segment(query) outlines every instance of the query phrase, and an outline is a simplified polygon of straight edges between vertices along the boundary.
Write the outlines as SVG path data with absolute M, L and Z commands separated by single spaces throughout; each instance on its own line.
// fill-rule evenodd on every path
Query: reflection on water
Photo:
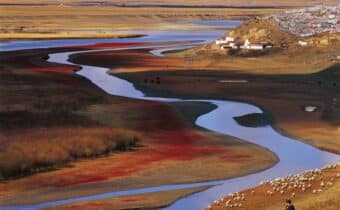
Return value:
M 148 35 L 146 36 L 135 38 L 121 38 L 99 39 L 69 39 L 47 40 L 43 40 L 39 41 L 35 40 L 19 41 L 12 41 L 0 43 L 0 51 L 9 51 L 29 49 L 47 48 L 67 46 L 91 45 L 99 43 L 111 43 L 148 42 L 174 41 L 204 41 L 208 42 L 212 41 L 220 36 L 224 34 L 225 31 L 221 30 L 212 30 L 208 31 L 151 31 L 146 32 L 142 31 L 137 31 L 133 33 L 146 34 Z
M 92 39 L 73 39 L 39 40 L 24 40 L 16 41 L 0 42 L 0 51 L 8 51 L 28 49 L 48 48 L 57 47 L 67 46 L 90 45 L 100 43 L 112 43 L 145 42 L 153 42 L 170 41 L 168 40 L 177 41 L 203 41 L 210 42 L 224 34 L 226 29 L 220 28 L 221 29 L 207 30 L 199 30 L 177 31 L 133 31 L 135 30 L 127 31 L 116 31 L 117 33 L 124 34 L 143 34 L 148 36 L 133 38 L 114 38 Z M 235 20 L 202 20 L 200 21 L 186 21 L 186 22 L 194 24 L 214 26 L 225 26 L 225 28 L 233 28 L 239 25 L 243 21 Z

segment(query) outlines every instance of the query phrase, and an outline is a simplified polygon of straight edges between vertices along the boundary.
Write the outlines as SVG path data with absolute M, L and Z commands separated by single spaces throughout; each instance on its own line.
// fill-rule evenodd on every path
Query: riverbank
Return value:
M 139 88 L 145 91 L 151 96 L 156 96 L 160 94 L 170 97 L 196 98 L 203 95 L 207 98 L 229 99 L 244 101 L 256 104 L 264 109 L 271 116 L 271 120 L 276 128 L 287 135 L 291 135 L 305 142 L 313 145 L 321 149 L 337 153 L 340 151 L 340 146 L 337 140 L 339 136 L 339 122 L 337 118 L 339 111 L 337 100 L 339 97 L 337 89 L 338 80 L 334 77 L 328 75 L 337 75 L 337 65 L 326 71 L 330 74 L 321 74 L 294 76 L 277 76 L 271 75 L 265 76 L 253 75 L 223 71 L 193 71 L 185 72 L 178 71 L 174 72 L 168 71 L 145 72 L 133 73 L 122 73 L 118 76 L 131 81 Z M 161 84 L 145 84 L 145 78 L 161 77 Z M 234 83 L 220 83 L 219 81 L 224 79 L 235 80 L 245 80 L 249 82 L 244 84 Z M 314 112 L 306 112 L 304 107 L 309 105 L 316 106 L 317 110 Z M 191 75 L 195 75 L 194 79 Z
M 294 139 L 284 136 L 278 133 L 269 126 L 262 127 L 254 129 L 239 125 L 234 121 L 235 117 L 242 118 L 252 113 L 260 113 L 263 111 L 249 104 L 227 101 L 221 101 L 204 99 L 200 98 L 191 102 L 208 102 L 216 105 L 218 107 L 213 111 L 203 115 L 197 119 L 196 124 L 204 128 L 228 135 L 232 135 L 267 148 L 277 154 L 280 159 L 279 163 L 271 169 L 243 177 L 227 180 L 223 180 L 223 186 L 213 186 L 210 190 L 199 193 L 187 199 L 179 201 L 172 205 L 169 209 L 178 209 L 179 206 L 185 206 L 191 209 L 197 208 L 201 208 L 202 204 L 207 205 L 207 198 L 218 195 L 220 192 L 229 193 L 231 188 L 241 190 L 253 186 L 254 182 L 260 182 L 261 179 L 273 179 L 279 175 L 285 175 L 298 173 L 302 171 L 316 167 L 320 167 L 328 163 L 335 163 L 332 161 L 337 161 L 338 156 L 325 152 L 323 152 L 305 144 L 299 142 Z M 115 76 L 110 77 L 107 73 L 108 68 L 103 68 L 83 65 L 83 69 L 77 73 L 88 79 L 109 94 L 116 95 L 126 96 L 134 98 L 143 98 L 158 101 L 187 101 L 182 99 L 164 98 L 141 96 L 139 89 L 131 88 L 132 83 L 120 79 Z M 64 63 L 68 63 L 69 52 L 61 54 L 52 55 L 50 60 L 55 62 Z M 156 82 L 151 82 L 151 84 L 161 84 L 161 77 L 155 77 Z M 124 88 L 118 89 L 111 85 L 114 83 Z M 164 190 L 170 187 L 175 187 L 178 185 L 159 187 Z M 107 197 L 114 195 L 109 193 L 101 196 Z M 141 190 L 149 191 L 153 189 L 145 188 Z M 91 197 L 81 198 L 85 200 L 91 199 Z M 274 138 L 276 141 L 269 141 Z M 131 194 L 135 191 L 128 191 Z
M 258 105 L 270 114 L 275 127 L 287 135 L 291 135 L 321 149 L 337 153 L 340 153 L 340 145 L 337 140 L 340 134 L 338 117 L 340 113 L 339 103 L 337 101 L 340 97 L 338 89 L 340 82 L 337 78 L 339 68 L 337 64 L 318 73 L 310 74 L 288 74 L 282 75 L 278 74 L 253 74 L 246 72 L 235 71 L 231 68 L 218 70 L 195 68 L 198 63 L 204 63 L 203 59 L 193 63 L 187 60 L 170 57 L 157 57 L 149 54 L 144 50 L 128 50 L 117 52 L 112 51 L 93 53 L 86 53 L 70 57 L 72 61 L 89 65 L 96 65 L 111 68 L 111 73 L 130 81 L 150 96 L 178 97 L 189 98 L 210 98 L 245 101 Z M 315 112 L 306 112 L 303 108 L 310 105 L 318 108 Z M 245 83 L 220 83 L 221 80 L 248 81 Z M 160 82 L 156 84 L 156 78 L 160 78 Z
M 119 38 L 136 38 L 145 36 L 143 34 L 139 34 L 117 33 L 116 32 L 112 33 L 70 33 L 66 32 L 50 33 L 19 33 L 13 32 L 15 33 L 6 33 L 0 34 L 0 42 L 4 42 L 18 40 L 49 40 L 54 39 L 52 40 L 59 39 L 84 39 L 93 38 L 100 39 Z
M 18 179 L 2 181 L 0 185 L 0 204 L 25 204 L 64 199 L 74 197 L 141 187 L 180 183 L 196 182 L 234 177 L 256 172 L 272 166 L 278 160 L 273 154 L 266 150 L 252 144 L 246 143 L 234 137 L 219 135 L 198 128 L 193 124 L 197 116 L 212 110 L 214 106 L 203 103 L 179 103 L 166 104 L 158 102 L 133 100 L 105 94 L 86 80 L 73 73 L 78 67 L 49 63 L 44 60 L 49 53 L 67 51 L 72 49 L 65 48 L 51 49 L 28 50 L 0 53 L 2 71 L 0 88 L 7 91 L 2 91 L 1 116 L 3 122 L 1 132 L 1 147 L 6 148 L 5 139 L 11 140 L 20 133 L 39 133 L 37 139 L 46 141 L 47 146 L 50 138 L 58 138 L 58 132 L 52 132 L 54 136 L 50 136 L 48 130 L 58 130 L 62 133 L 79 127 L 90 131 L 94 127 L 107 129 L 116 127 L 132 130 L 144 136 L 141 146 L 131 151 L 90 159 L 72 162 L 68 166 Z M 73 46 L 72 50 L 85 50 L 82 48 Z M 79 136 L 76 132 L 70 132 L 74 137 Z M 121 43 L 115 47 L 122 47 Z M 42 128 L 46 132 L 39 132 Z M 22 140 L 28 138 L 21 136 Z M 178 174 L 183 174 L 179 179 Z
M 316 209 L 314 210 L 326 209 L 333 210 L 338 209 L 339 204 L 339 200 L 338 196 L 340 192 L 340 164 L 335 164 L 322 169 L 316 169 L 297 175 L 293 175 L 289 177 L 280 177 L 272 181 L 267 181 L 254 188 L 248 189 L 244 191 L 232 193 L 216 201 L 206 208 L 209 210 L 217 210 L 233 208 L 239 209 L 280 210 L 284 204 L 286 199 L 291 199 L 296 209 L 306 210 L 309 209 Z
M 114 209 L 118 210 L 129 209 L 143 209 L 145 210 L 158 209 L 169 206 L 174 202 L 179 199 L 198 192 L 208 189 L 208 187 L 198 187 L 194 188 L 191 188 L 179 190 L 175 190 L 165 191 L 154 193 L 147 193 L 135 195 L 128 196 L 124 196 L 116 197 L 108 199 L 103 199 L 94 201 L 82 202 L 64 205 L 53 207 L 43 209 L 48 210 L 62 210 L 69 209 L 78 210 L 76 209 L 83 210 L 95 210 L 99 208 L 104 210 L 105 209 Z

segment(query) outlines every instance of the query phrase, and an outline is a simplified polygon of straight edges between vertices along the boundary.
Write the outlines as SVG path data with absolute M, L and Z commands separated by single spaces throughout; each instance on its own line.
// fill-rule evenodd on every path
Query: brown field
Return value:
M 1 150 L 7 161 L 11 156 L 5 151 L 10 151 L 7 143 L 12 141 L 23 150 L 27 160 L 34 160 L 36 154 L 41 154 L 41 157 L 64 157 L 55 153 L 64 151 L 62 150 L 51 153 L 46 145 L 61 145 L 60 138 L 68 144 L 74 142 L 78 152 L 89 154 L 90 158 L 70 162 L 64 167 L 58 166 L 58 170 L 53 170 L 42 173 L 38 173 L 18 179 L 8 180 L 0 182 L 0 204 L 20 204 L 62 199 L 72 197 L 104 192 L 165 184 L 192 182 L 228 178 L 250 173 L 268 168 L 277 161 L 276 157 L 266 150 L 232 137 L 219 135 L 198 128 L 192 124 L 197 116 L 214 108 L 210 104 L 182 103 L 165 104 L 157 102 L 133 100 L 107 95 L 87 81 L 73 72 L 77 67 L 47 63 L 44 59 L 48 53 L 70 50 L 66 48 L 52 49 L 27 50 L 0 54 L 0 63 L 1 74 L 0 91 L 1 97 L 0 116 Z M 90 154 L 102 149 L 103 139 L 115 133 L 117 128 L 126 129 L 142 136 L 139 146 L 125 152 L 120 152 L 94 158 Z M 40 141 L 42 145 L 38 152 L 25 147 L 33 144 Z M 56 168 L 42 167 L 33 172 L 38 172 Z M 82 50 L 79 46 L 71 50 Z M 123 45 L 117 43 L 116 48 Z M 87 47 L 93 49 L 94 45 Z M 18 160 L 13 157 L 13 161 Z
M 284 187 L 284 189 L 276 191 L 279 187 L 274 186 L 274 188 L 271 183 L 266 183 L 254 188 L 248 189 L 239 193 L 239 196 L 235 195 L 233 197 L 228 195 L 223 198 L 216 203 L 211 205 L 211 208 L 205 208 L 213 210 L 230 209 L 231 207 L 226 207 L 226 202 L 230 201 L 229 206 L 232 205 L 238 204 L 238 207 L 232 207 L 236 209 L 247 209 L 276 210 L 283 209 L 285 204 L 285 199 L 291 199 L 296 209 L 307 210 L 322 210 L 320 209 L 334 210 L 339 209 L 340 201 L 339 202 L 340 184 L 340 167 L 338 164 L 337 167 L 324 169 L 321 172 L 311 173 L 310 172 L 299 175 L 298 178 L 305 177 L 308 181 L 299 181 L 296 185 L 304 183 L 305 187 L 294 187 L 295 181 L 287 181 L 281 182 L 279 186 L 283 186 L 284 183 L 288 183 L 288 187 Z M 237 196 L 243 198 L 242 194 L 244 194 L 244 199 L 238 200 Z M 308 179 L 314 177 L 312 181 L 308 180 Z M 275 181 L 272 183 L 280 183 Z M 242 207 L 239 207 L 240 203 Z
M 240 0 L 236 1 L 232 0 L 211 0 L 209 1 L 191 0 L 184 1 L 180 0 L 150 0 L 146 1 L 126 0 L 120 0 L 116 1 L 110 0 L 95 1 L 77 0 L 63 0 L 62 3 L 66 5 L 103 5 L 132 6 L 167 6 L 188 7 L 192 6 L 199 7 L 254 7 L 288 7 L 309 6 L 319 4 L 333 4 L 338 2 L 335 0 L 315 0 L 311 1 L 307 0 L 285 0 L 287 1 L 274 0 L 270 1 L 264 0 L 251 1 L 247 0 Z M 16 4 L 28 4 L 26 5 L 35 4 L 55 4 L 59 5 L 61 1 L 53 0 L 43 0 L 38 1 L 26 0 L 22 0 Z M 7 0 L 0 0 L 0 4 L 13 4 L 13 1 Z
M 209 27 L 178 23 L 178 21 L 189 20 L 214 19 L 242 19 L 249 16 L 270 14 L 282 11 L 281 9 L 241 9 L 219 8 L 165 8 L 153 7 L 149 8 L 145 7 L 139 8 L 104 7 L 90 6 L 86 7 L 72 6 L 53 6 L 0 6 L 0 19 L 1 23 L 0 30 L 0 39 L 10 39 L 71 38 L 101 38 L 125 36 L 134 36 L 138 30 L 142 31 L 147 30 L 181 30 L 209 28 Z
M 179 190 L 164 191 L 152 193 L 148 193 L 129 196 L 124 196 L 106 199 L 102 199 L 93 201 L 75 203 L 53 207 L 47 208 L 44 209 L 53 210 L 66 210 L 70 209 L 75 210 L 95 210 L 99 208 L 103 210 L 116 209 L 116 210 L 125 209 L 156 209 L 167 206 L 176 200 L 191 194 L 207 189 L 209 187 L 198 187 L 194 188 L 191 188 Z

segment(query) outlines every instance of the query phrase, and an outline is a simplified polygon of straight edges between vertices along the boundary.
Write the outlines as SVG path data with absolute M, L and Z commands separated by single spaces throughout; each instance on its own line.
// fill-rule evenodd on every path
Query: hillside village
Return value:
M 333 42 L 340 41 L 340 4 L 336 6 L 319 6 L 302 9 L 297 9 L 289 10 L 281 14 L 270 15 L 263 17 L 259 17 L 253 20 L 246 21 L 246 22 L 222 38 L 215 41 L 215 43 L 221 51 L 236 50 L 263 51 L 273 48 L 287 48 L 292 45 L 304 47 L 309 46 L 326 46 Z
M 340 33 L 340 3 L 336 6 L 318 6 L 309 8 L 289 10 L 284 13 L 280 14 L 272 15 L 264 18 L 273 18 L 278 24 L 282 29 L 297 36 L 302 37 L 306 37 L 316 35 L 324 32 L 335 33 Z

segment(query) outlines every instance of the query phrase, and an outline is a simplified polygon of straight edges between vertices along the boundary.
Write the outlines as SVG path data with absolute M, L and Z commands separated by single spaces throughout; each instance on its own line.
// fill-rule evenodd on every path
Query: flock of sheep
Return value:
M 331 176 L 324 176 L 324 172 L 340 167 L 340 163 L 328 165 L 321 169 L 317 169 L 309 170 L 299 174 L 295 175 L 290 175 L 286 177 L 279 177 L 271 181 L 263 180 L 259 185 L 268 189 L 265 193 L 261 192 L 257 192 L 260 194 L 261 193 L 269 197 L 276 195 L 283 196 L 290 199 L 295 197 L 299 194 L 310 193 L 317 194 L 323 192 L 327 187 L 331 187 L 335 181 L 340 180 L 340 173 L 336 173 Z M 244 207 L 244 203 L 246 199 L 245 193 L 234 192 L 236 193 L 231 193 L 227 196 L 218 200 L 215 200 L 212 205 L 209 205 L 206 209 L 210 210 L 216 208 L 220 209 L 223 208 L 239 208 Z M 256 195 L 256 188 L 250 191 L 247 191 L 250 197 Z

